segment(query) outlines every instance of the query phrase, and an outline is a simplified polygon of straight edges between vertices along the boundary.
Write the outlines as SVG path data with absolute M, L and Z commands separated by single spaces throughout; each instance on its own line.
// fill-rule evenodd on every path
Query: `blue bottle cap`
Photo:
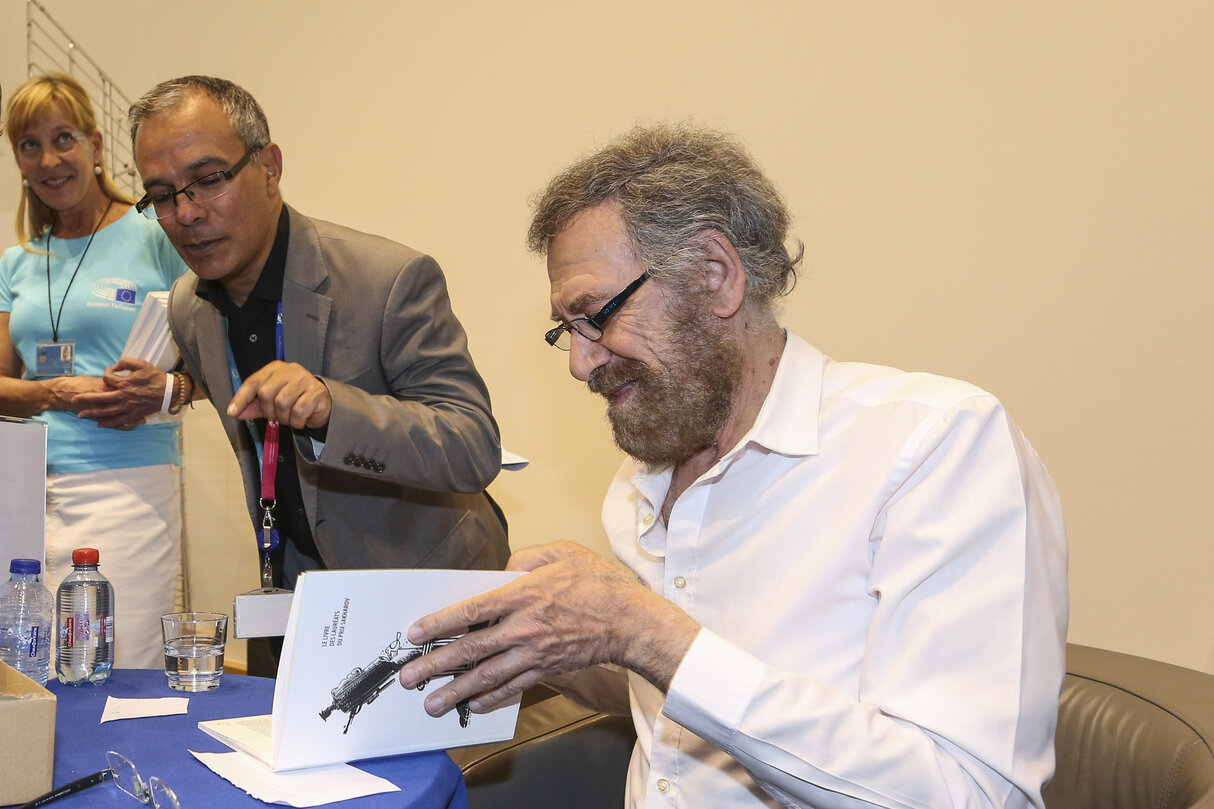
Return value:
M 10 568 L 10 573 L 25 574 L 39 574 L 41 571 L 41 564 L 40 560 L 21 558 L 11 559 Z

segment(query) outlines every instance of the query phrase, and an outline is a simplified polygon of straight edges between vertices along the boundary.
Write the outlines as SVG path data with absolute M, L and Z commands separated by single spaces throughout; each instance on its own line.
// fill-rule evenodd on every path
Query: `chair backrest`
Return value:
M 1068 645 L 1066 678 L 1061 698 L 1056 744 L 1057 760 L 1056 774 L 1043 793 L 1049 809 L 1214 809 L 1214 676 L 1144 658 L 1082 646 Z

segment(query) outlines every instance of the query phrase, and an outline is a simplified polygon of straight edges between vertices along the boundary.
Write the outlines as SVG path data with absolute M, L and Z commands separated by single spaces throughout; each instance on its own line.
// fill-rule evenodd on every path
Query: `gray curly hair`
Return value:
M 688 291 L 698 289 L 704 242 L 701 231 L 714 230 L 728 238 L 741 259 L 747 274 L 746 300 L 770 310 L 776 298 L 791 292 L 804 247 L 796 241 L 796 254 L 791 256 L 785 244 L 791 216 L 776 190 L 734 137 L 686 124 L 639 126 L 559 173 L 533 202 L 533 216 L 526 241 L 530 250 L 544 255 L 551 239 L 583 211 L 606 202 L 616 205 L 637 260 L 669 287 Z

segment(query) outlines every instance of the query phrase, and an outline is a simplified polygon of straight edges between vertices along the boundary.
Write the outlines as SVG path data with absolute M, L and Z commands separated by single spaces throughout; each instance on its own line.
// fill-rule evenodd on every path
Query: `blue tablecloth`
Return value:
M 54 784 L 59 786 L 106 768 L 105 751 L 113 749 L 130 759 L 144 778 L 158 776 L 175 791 L 183 809 L 219 809 L 268 806 L 218 776 L 188 752 L 226 752 L 230 749 L 197 728 L 198 721 L 271 713 L 274 683 L 271 679 L 224 674 L 220 688 L 210 692 L 191 694 L 169 690 L 163 671 L 118 669 L 104 686 L 67 687 L 52 679 L 48 689 L 57 696 Z M 461 771 L 444 752 L 431 752 L 357 762 L 359 768 L 382 777 L 401 787 L 400 791 L 329 804 L 344 809 L 468 809 Z M 189 713 L 182 715 L 121 720 L 98 724 L 108 697 L 131 698 L 188 696 Z M 108 782 L 54 803 L 55 808 L 101 807 L 131 809 L 139 804 Z

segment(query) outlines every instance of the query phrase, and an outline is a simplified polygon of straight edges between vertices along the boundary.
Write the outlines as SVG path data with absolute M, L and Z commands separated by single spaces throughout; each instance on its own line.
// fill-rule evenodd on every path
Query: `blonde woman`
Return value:
M 144 423 L 149 416 L 179 410 L 194 388 L 187 376 L 166 374 L 146 362 L 119 358 L 146 293 L 166 289 L 187 269 L 157 224 L 139 215 L 105 171 L 102 161 L 103 139 L 86 92 L 72 76 L 51 73 L 25 81 L 9 99 L 3 124 L 23 180 L 17 218 L 17 244 L 0 256 L 0 414 L 41 419 L 48 423 L 46 583 L 53 591 L 70 571 L 73 548 L 98 547 L 102 570 L 115 586 L 116 667 L 159 668 L 163 663 L 158 615 L 172 611 L 180 562 L 179 442 L 176 422 Z

